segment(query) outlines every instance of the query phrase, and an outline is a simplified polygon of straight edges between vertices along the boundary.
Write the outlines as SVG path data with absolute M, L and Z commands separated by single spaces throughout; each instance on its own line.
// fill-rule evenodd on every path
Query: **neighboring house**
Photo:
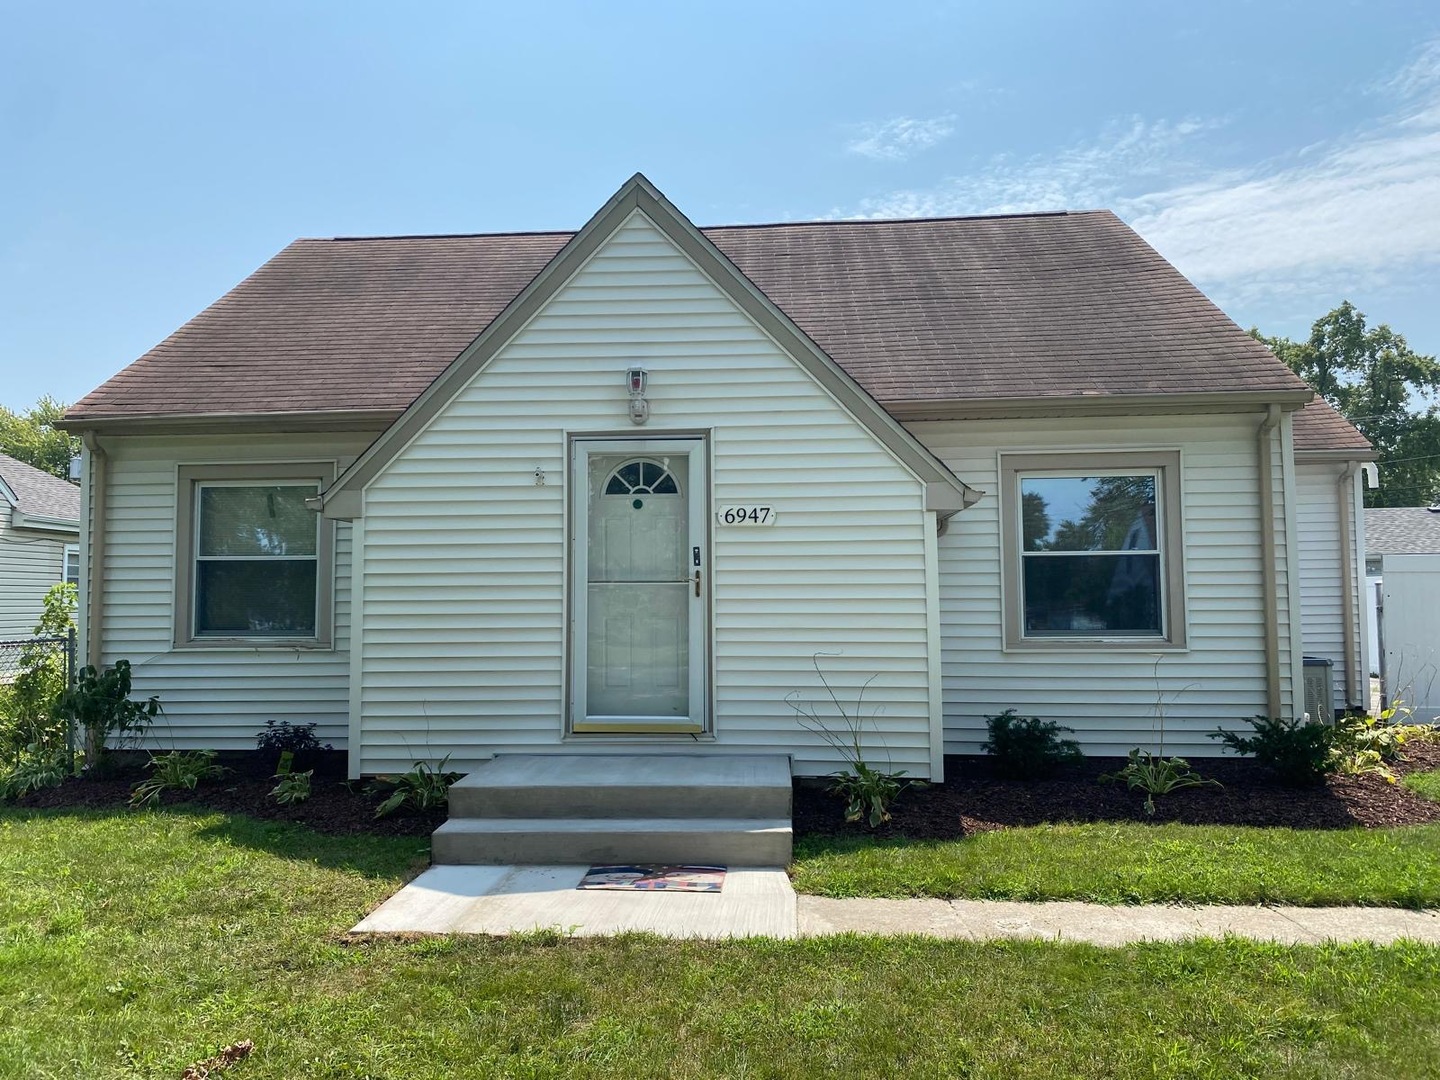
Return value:
M 1366 571 L 1373 586 L 1380 585 L 1380 596 L 1368 605 L 1378 616 L 1378 667 L 1381 677 L 1383 697 L 1387 704 L 1396 701 L 1413 711 L 1418 719 L 1430 720 L 1440 716 L 1440 509 L 1423 507 L 1373 508 L 1364 510 Z
M 134 661 L 137 690 L 162 697 L 166 744 L 244 749 L 267 718 L 319 723 L 319 737 L 347 747 L 356 775 L 445 754 L 462 770 L 499 751 L 790 753 L 801 775 L 833 770 L 837 754 L 797 720 L 792 697 L 840 723 L 811 662 L 815 653 L 841 704 L 852 709 L 862 686 L 869 757 L 921 777 L 941 777 L 944 753 L 977 752 L 989 716 L 1011 707 L 1071 726 L 1091 754 L 1157 746 L 1157 702 L 1164 705 L 1166 751 L 1216 754 L 1207 732 L 1258 713 L 1291 716 L 1303 710 L 1301 657 L 1313 644 L 1357 663 L 1344 620 L 1358 593 L 1358 465 L 1372 455 L 1362 438 L 1110 212 L 697 228 L 637 175 L 577 233 L 300 240 L 69 411 L 64 426 L 85 436 L 89 532 L 88 659 Z
M 50 588 L 63 581 L 79 582 L 80 491 L 78 486 L 0 453 L 0 640 L 12 640 L 32 634 L 42 614 L 44 597 Z

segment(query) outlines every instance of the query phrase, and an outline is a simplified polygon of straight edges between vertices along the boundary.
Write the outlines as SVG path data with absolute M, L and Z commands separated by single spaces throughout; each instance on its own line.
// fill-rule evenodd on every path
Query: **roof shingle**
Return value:
M 1401 508 L 1366 508 L 1365 513 L 1365 546 L 1367 555 L 1440 553 L 1440 513 L 1424 507 L 1405 507 Z
M 23 514 L 54 519 L 78 524 L 81 510 L 80 488 L 76 485 L 7 455 L 0 454 L 0 477 L 17 497 L 19 511 Z
M 701 230 L 788 316 L 881 404 L 959 399 L 1045 398 L 1233 391 L 1293 392 L 1305 386 L 1262 345 L 1249 337 L 1125 224 L 1108 211 L 975 218 L 728 226 Z M 295 241 L 198 316 L 71 408 L 71 420 L 167 415 L 405 409 L 574 235 L 545 233 Z

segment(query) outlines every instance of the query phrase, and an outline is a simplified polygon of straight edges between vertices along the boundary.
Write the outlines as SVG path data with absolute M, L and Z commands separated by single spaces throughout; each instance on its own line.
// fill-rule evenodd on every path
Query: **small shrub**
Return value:
M 132 790 L 131 805 L 137 807 L 156 802 L 165 791 L 193 791 L 201 780 L 217 779 L 229 770 L 215 763 L 216 753 L 210 749 L 190 752 L 173 751 L 157 757 L 152 754 L 146 768 L 151 769 L 153 775 L 136 784 Z
M 88 772 L 102 768 L 108 738 L 118 736 L 123 740 L 138 739 L 161 711 L 158 698 L 153 696 L 142 701 L 131 701 L 132 678 L 130 661 L 122 659 L 102 672 L 92 665 L 81 668 L 74 684 L 65 693 L 56 707 L 60 714 L 80 724 L 85 732 L 85 764 Z
M 1208 737 L 1220 739 L 1226 746 L 1240 754 L 1254 757 L 1259 763 L 1272 771 L 1282 783 L 1291 786 L 1314 786 L 1339 767 L 1336 755 L 1336 728 L 1302 718 L 1288 720 L 1257 716 L 1247 720 L 1255 733 L 1249 737 L 1218 729 Z
M 448 753 L 434 768 L 423 762 L 416 761 L 411 770 L 403 774 L 379 776 L 368 786 L 371 792 L 389 792 L 389 796 L 380 803 L 375 812 L 376 817 L 387 816 L 403 807 L 422 812 L 448 805 L 448 790 L 459 777 L 460 773 L 444 771 L 449 759 Z
M 1084 757 L 1076 740 L 1062 738 L 1060 733 L 1074 730 L 1051 721 L 1043 721 L 1036 717 L 1019 717 L 1013 707 L 996 716 L 986 717 L 989 736 L 981 748 L 992 757 L 996 772 L 1005 777 L 1026 779 L 1052 776 L 1062 768 L 1079 764 Z
M 64 652 L 53 640 L 28 642 L 19 651 L 19 669 L 14 679 L 0 688 L 0 762 L 15 771 L 36 758 L 44 759 L 36 765 L 41 768 L 62 751 L 68 751 L 70 723 L 59 711 L 59 704 L 66 690 L 66 665 Z M 42 615 L 33 632 L 37 638 L 63 638 L 72 630 L 78 592 L 73 584 L 61 583 L 50 588 L 44 597 Z
M 256 734 L 257 749 L 291 753 L 297 755 L 333 749 L 330 744 L 321 744 L 315 734 L 317 723 L 293 724 L 286 721 L 277 721 L 272 718 L 266 721 L 264 730 Z
M 1205 785 L 1222 786 L 1216 780 L 1204 778 L 1194 771 L 1185 759 L 1178 757 L 1166 758 L 1135 747 L 1128 755 L 1127 762 L 1117 773 L 1101 775 L 1101 782 L 1125 781 L 1129 790 L 1140 790 L 1146 793 L 1144 808 L 1148 816 L 1155 813 L 1154 797 L 1183 788 Z

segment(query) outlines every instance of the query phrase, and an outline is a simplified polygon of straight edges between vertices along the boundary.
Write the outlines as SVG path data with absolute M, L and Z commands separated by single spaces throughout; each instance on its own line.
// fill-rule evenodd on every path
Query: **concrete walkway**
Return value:
M 355 933 L 469 933 L 501 935 L 549 928 L 578 937 L 641 931 L 675 938 L 790 937 L 843 934 L 918 935 L 970 940 L 1033 938 L 1116 946 L 1138 941 L 1235 936 L 1290 944 L 1341 941 L 1388 943 L 1404 939 L 1440 944 L 1440 912 L 1358 907 L 1322 908 L 1137 905 L 1117 906 L 1068 902 L 1024 903 L 989 901 L 850 899 L 796 896 L 782 868 L 730 868 L 722 893 L 656 893 L 576 890 L 588 866 L 436 866 L 421 874 L 351 930 Z

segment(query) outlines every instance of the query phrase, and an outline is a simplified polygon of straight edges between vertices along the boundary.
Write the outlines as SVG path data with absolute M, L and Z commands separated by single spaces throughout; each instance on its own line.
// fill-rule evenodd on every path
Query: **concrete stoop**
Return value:
M 684 863 L 741 866 L 786 866 L 791 858 L 791 768 L 787 757 L 776 755 L 557 754 L 553 755 L 499 755 L 455 784 L 450 791 L 450 819 L 432 835 L 432 861 L 438 865 Z

